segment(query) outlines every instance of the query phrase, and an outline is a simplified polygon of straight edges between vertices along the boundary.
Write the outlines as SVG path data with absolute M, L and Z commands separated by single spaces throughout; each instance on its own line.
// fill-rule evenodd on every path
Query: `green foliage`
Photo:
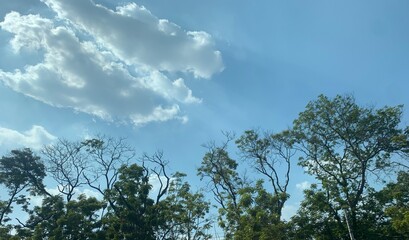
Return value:
M 282 180 L 278 175 L 278 170 L 275 165 L 280 163 L 275 157 L 283 151 L 284 147 L 284 142 L 278 139 L 278 135 L 272 135 L 261 139 L 255 131 L 246 131 L 242 137 L 236 141 L 241 152 L 244 158 L 249 161 L 253 158 L 256 162 L 254 167 L 271 182 L 274 190 L 272 193 L 267 191 L 264 187 L 264 180 L 258 180 L 255 185 L 241 177 L 237 171 L 238 164 L 234 159 L 230 158 L 227 148 L 229 141 L 233 140 L 232 135 L 227 135 L 227 140 L 222 146 L 208 145 L 208 151 L 205 155 L 202 161 L 201 167 L 198 168 L 198 174 L 202 179 L 207 178 L 216 201 L 219 205 L 219 226 L 223 228 L 226 239 L 285 239 L 286 224 L 281 221 L 281 213 L 284 203 L 289 197 L 286 191 L 289 179 L 289 168 L 291 152 L 287 155 L 282 155 L 288 170 Z
M 276 202 L 272 203 L 275 207 L 275 214 L 281 219 L 282 209 L 288 197 L 287 189 L 290 179 L 290 171 L 292 162 L 292 158 L 296 152 L 293 148 L 293 137 L 291 131 L 284 131 L 278 134 L 271 134 L 265 133 L 263 138 L 256 130 L 248 130 L 238 139 L 236 141 L 237 146 L 244 161 L 248 162 L 253 168 L 270 182 L 274 192 L 274 199 Z
M 26 225 L 33 230 L 33 240 L 48 239 L 63 239 L 63 226 L 58 224 L 58 220 L 64 216 L 64 204 L 63 199 L 59 196 L 53 196 L 44 198 L 42 205 L 34 208 L 33 212 L 30 217 Z
M 39 157 L 34 155 L 30 149 L 26 148 L 21 150 L 12 150 L 9 156 L 5 156 L 1 158 L 0 163 L 0 183 L 4 185 L 7 188 L 12 190 L 16 189 L 20 189 L 22 187 L 27 187 L 31 194 L 35 194 L 40 193 L 44 190 L 44 186 L 42 182 L 43 178 L 46 176 L 45 172 L 45 168 Z
M 65 204 L 61 196 L 54 196 L 45 198 L 41 206 L 35 207 L 25 227 L 18 230 L 19 236 L 31 235 L 33 239 L 99 239 L 100 221 L 97 212 L 103 207 L 103 203 L 94 198 L 88 198 L 81 194 L 78 199 L 66 203 Z
M 393 229 L 399 233 L 405 238 L 409 238 L 409 173 L 403 171 L 398 173 L 397 182 L 388 184 L 381 192 L 387 200 L 387 206 L 385 211 L 387 216 L 391 218 L 392 225 Z
M 399 128 L 400 119 L 402 114 L 402 106 L 392 107 L 386 107 L 379 109 L 359 107 L 352 96 L 336 96 L 333 100 L 321 95 L 317 100 L 309 103 L 304 112 L 300 113 L 299 118 L 294 121 L 294 133 L 297 138 L 297 144 L 304 154 L 298 163 L 303 167 L 320 182 L 324 192 L 328 195 L 328 203 L 338 213 L 339 217 L 332 216 L 334 220 L 343 225 L 342 219 L 349 221 L 351 234 L 358 231 L 359 226 L 357 218 L 358 209 L 363 200 L 363 196 L 368 185 L 368 178 L 371 173 L 379 174 L 391 165 L 390 157 L 392 153 L 400 151 L 404 146 L 401 141 L 395 141 L 405 136 L 403 130 Z M 341 217 L 343 211 L 347 217 Z
M 84 142 L 80 145 L 66 141 L 60 141 L 58 145 L 49 146 L 42 152 L 49 160 L 50 167 L 49 172 L 56 182 L 62 184 L 66 183 L 69 187 L 60 189 L 60 195 L 52 195 L 47 192 L 41 180 L 45 177 L 45 168 L 39 157 L 34 156 L 29 149 L 11 151 L 11 155 L 1 158 L 0 182 L 9 190 L 9 200 L 0 201 L 0 207 L 2 219 L 0 226 L 1 239 L 120 239 L 210 239 L 208 231 L 211 226 L 211 222 L 207 217 L 211 203 L 206 201 L 203 194 L 199 192 L 192 192 L 188 183 L 183 181 L 184 174 L 176 173 L 172 179 L 168 178 L 165 171 L 166 161 L 162 161 L 162 154 L 157 154 L 146 160 L 155 166 L 147 168 L 144 161 L 142 166 L 135 164 L 116 166 L 129 160 L 133 157 L 132 150 L 121 140 L 115 140 L 109 139 L 105 141 L 95 139 Z M 72 198 L 74 194 L 73 188 L 81 186 L 74 182 L 83 177 L 86 179 L 89 186 L 101 193 L 102 200 L 81 195 L 76 198 Z M 28 220 L 17 225 L 5 224 L 10 219 L 7 215 L 13 212 L 13 204 L 20 204 L 29 216 Z M 160 177 L 163 173 L 166 180 L 159 179 L 161 184 L 166 187 L 161 187 L 155 201 L 151 198 L 152 192 L 152 187 L 148 180 L 152 176 Z M 29 196 L 34 196 L 44 192 L 42 204 L 29 210 Z M 88 153 L 90 158 L 96 159 L 96 168 L 88 169 L 88 165 L 83 165 L 79 162 L 77 157 L 86 158 Z M 101 178 L 106 178 L 105 187 L 100 185 L 95 181 Z M 84 177 L 78 174 L 89 174 Z M 150 174 L 151 170 L 155 175 Z
M 281 196 L 267 192 L 263 185 L 263 181 L 259 180 L 254 187 L 248 187 L 240 189 L 240 199 L 239 206 L 241 210 L 241 214 L 236 232 L 234 234 L 234 239 L 285 239 L 286 231 L 286 225 L 280 219 L 279 209 L 281 208 L 280 202 L 283 196 Z M 287 196 L 283 197 L 287 199 Z
M 85 195 L 80 195 L 78 200 L 71 201 L 66 204 L 66 210 L 65 215 L 61 218 L 57 220 L 57 225 L 64 226 L 62 231 L 64 238 L 73 239 L 97 239 L 99 228 L 101 224 L 97 217 L 99 217 L 97 213 L 103 207 L 103 203 L 94 198 L 86 198 Z
M 239 191 L 245 184 L 239 175 L 236 170 L 238 166 L 237 162 L 229 156 L 227 150 L 228 142 L 232 140 L 232 136 L 228 135 L 226 143 L 221 146 L 216 146 L 213 144 L 209 144 L 208 151 L 203 158 L 201 165 L 198 169 L 198 174 L 202 180 L 206 178 L 209 182 L 209 187 L 210 187 L 215 199 L 220 206 L 219 211 L 219 226 L 223 228 L 226 238 L 231 238 L 238 227 L 240 217 L 239 198 Z
M 295 216 L 293 216 L 291 220 L 293 236 L 294 239 L 322 239 L 320 240 L 329 239 L 343 239 L 347 238 L 347 234 L 346 226 L 342 225 L 342 220 L 340 215 L 341 209 L 333 204 L 333 201 L 329 193 L 319 189 L 317 185 L 313 184 L 310 189 L 304 190 L 305 198 L 301 204 L 300 208 Z
M 0 225 L 11 220 L 6 216 L 11 213 L 13 209 L 13 204 L 23 205 L 23 210 L 27 210 L 29 203 L 25 191 L 27 191 L 31 194 L 34 195 L 46 193 L 43 183 L 43 179 L 46 175 L 44 166 L 39 157 L 35 156 L 29 148 L 19 150 L 12 150 L 9 156 L 3 156 L 0 160 L 0 184 L 6 188 L 8 192 L 8 200 L 0 200 Z
M 169 190 L 168 195 L 164 200 L 159 202 L 158 206 L 158 212 L 161 218 L 159 222 L 159 225 L 157 233 L 157 238 L 162 239 L 184 239 L 188 240 L 197 239 L 210 239 L 211 236 L 207 233 L 211 226 L 212 221 L 205 217 L 209 213 L 210 203 L 206 201 L 203 194 L 199 192 L 192 192 L 190 188 L 191 188 L 189 183 L 183 181 L 183 179 L 186 175 L 178 172 L 173 175 L 171 184 Z
M 106 218 L 104 224 L 107 229 L 107 237 L 111 239 L 155 239 L 154 234 L 154 229 L 156 228 L 157 224 L 154 217 L 154 201 L 149 196 L 149 194 L 151 187 L 147 173 L 144 168 L 134 164 L 127 166 L 122 166 L 119 170 L 119 180 L 115 183 L 113 189 L 106 190 L 106 196 L 116 204 L 110 206 L 114 212 Z

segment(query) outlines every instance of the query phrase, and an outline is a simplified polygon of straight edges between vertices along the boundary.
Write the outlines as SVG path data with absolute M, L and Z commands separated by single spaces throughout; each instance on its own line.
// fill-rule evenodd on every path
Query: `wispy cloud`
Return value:
M 35 65 L 29 65 L 22 69 L 17 69 L 13 72 L 0 71 L 0 80 L 14 90 L 56 107 L 67 107 L 97 116 L 108 121 L 127 121 L 139 125 L 151 122 L 178 119 L 184 122 L 188 119 L 182 113 L 181 108 L 183 104 L 201 103 L 201 99 L 195 97 L 183 78 L 171 80 L 170 73 L 179 72 L 199 78 L 209 78 L 214 74 L 223 70 L 223 65 L 220 52 L 214 49 L 214 44 L 210 35 L 204 32 L 185 31 L 179 26 L 164 19 L 159 19 L 142 6 L 133 3 L 119 7 L 115 11 L 96 4 L 88 0 L 73 0 L 68 2 L 60 0 L 42 0 L 46 5 L 57 14 L 55 18 L 45 18 L 39 15 L 22 15 L 16 12 L 9 12 L 0 24 L 2 29 L 13 34 L 9 44 L 17 55 L 23 50 L 44 53 L 43 60 Z
M 34 149 L 39 149 L 44 145 L 50 143 L 56 139 L 56 137 L 47 131 L 44 127 L 35 125 L 29 130 L 24 132 L 20 132 L 9 128 L 0 127 L 0 146 L 4 149 L 10 150 L 15 148 L 28 147 Z

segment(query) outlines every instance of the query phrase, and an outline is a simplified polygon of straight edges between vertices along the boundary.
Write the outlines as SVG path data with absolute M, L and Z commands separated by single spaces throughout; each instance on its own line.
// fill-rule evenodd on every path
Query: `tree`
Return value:
M 7 215 L 12 212 L 13 204 L 17 204 L 22 205 L 24 210 L 27 210 L 29 202 L 25 192 L 26 191 L 33 195 L 41 194 L 50 195 L 45 189 L 43 182 L 43 178 L 46 176 L 45 172 L 45 168 L 39 157 L 34 155 L 30 149 L 26 148 L 21 150 L 12 150 L 8 156 L 3 156 L 0 160 L 0 184 L 4 185 L 8 192 L 8 200 L 0 201 L 0 226 L 10 220 Z
M 86 239 L 90 240 L 95 239 L 100 239 L 100 223 L 97 212 L 103 207 L 103 203 L 92 197 L 88 198 L 84 195 L 80 195 L 76 200 L 72 199 L 70 202 L 64 202 L 63 196 L 52 196 L 44 198 L 41 206 L 36 206 L 31 213 L 27 222 L 24 226 L 24 228 L 17 228 L 18 235 L 23 239 L 24 236 L 34 240 L 47 239 Z
M 149 193 L 151 189 L 151 185 L 149 183 L 149 177 L 144 168 L 136 164 L 132 164 L 128 166 L 124 165 L 118 169 L 119 179 L 114 184 L 112 188 L 105 191 L 105 198 L 110 199 L 110 207 L 113 211 L 108 213 L 104 220 L 106 231 L 106 237 L 109 239 L 155 239 L 154 230 L 156 228 L 157 224 L 154 213 L 154 200 L 149 197 Z
M 201 165 L 198 169 L 198 174 L 201 180 L 205 179 L 209 179 L 209 188 L 213 193 L 215 201 L 220 205 L 219 212 L 219 225 L 224 229 L 226 238 L 228 239 L 232 237 L 238 226 L 241 211 L 239 207 L 239 189 L 243 187 L 245 184 L 243 180 L 237 172 L 238 163 L 228 155 L 227 149 L 229 142 L 235 138 L 232 134 L 226 133 L 227 141 L 220 146 L 216 146 L 213 142 L 205 146 L 208 150 L 203 158 Z
M 379 191 L 369 187 L 363 197 L 357 212 L 357 219 L 359 226 L 356 231 L 356 236 L 365 236 L 361 238 L 378 240 L 387 239 L 405 239 L 408 237 L 407 232 L 407 226 L 395 227 L 393 223 L 401 221 L 407 212 L 408 200 L 403 196 L 408 195 L 402 187 L 407 188 L 408 181 L 399 176 L 397 183 L 390 183 Z M 290 239 L 346 239 L 350 238 L 348 234 L 347 226 L 343 224 L 342 217 L 342 209 L 333 209 L 334 204 L 329 204 L 333 200 L 329 194 L 315 184 L 312 184 L 311 188 L 304 191 L 305 197 L 301 204 L 300 208 L 295 216 L 293 216 L 290 223 L 292 227 Z M 398 175 L 402 176 L 403 172 Z
M 402 171 L 398 173 L 397 182 L 395 183 L 389 183 L 381 192 L 387 200 L 385 212 L 387 216 L 391 218 L 392 227 L 397 233 L 401 234 L 400 238 L 405 239 L 409 238 L 409 173 Z
M 146 154 L 146 153 L 143 155 L 141 159 L 142 165 L 145 171 L 149 174 L 149 173 L 153 173 L 153 176 L 149 176 L 156 178 L 156 179 L 159 183 L 159 189 L 156 195 L 155 204 L 158 204 L 163 196 L 167 193 L 170 185 L 171 179 L 167 172 L 166 166 L 167 168 L 168 161 L 164 159 L 164 155 L 162 151 L 158 151 L 151 156 Z M 149 165 L 151 166 L 146 166 Z
M 187 174 L 177 172 L 172 177 L 167 197 L 157 205 L 158 209 L 157 210 L 159 217 L 159 226 L 156 232 L 157 239 L 178 239 L 191 240 L 210 239 L 210 235 L 206 232 L 211 228 L 211 220 L 205 217 L 209 213 L 210 203 L 205 200 L 203 193 L 197 192 L 192 192 L 190 184 L 182 180 Z
M 316 184 L 312 184 L 310 188 L 304 191 L 304 198 L 296 215 L 291 218 L 291 223 L 292 228 L 291 233 L 291 239 L 297 239 L 301 240 L 308 239 L 326 240 L 337 239 L 347 239 L 348 237 L 346 226 L 344 225 L 340 215 L 341 209 L 337 208 L 333 205 L 334 198 L 324 189 L 319 189 Z
M 239 192 L 240 195 L 239 208 L 241 212 L 237 228 L 233 236 L 234 239 L 258 239 L 262 240 L 277 239 L 286 239 L 287 227 L 285 223 L 281 221 L 279 216 L 277 213 L 281 210 L 279 205 L 276 204 L 281 201 L 281 196 L 277 195 L 278 194 L 268 192 L 263 186 L 263 180 L 258 180 L 254 186 L 248 186 L 240 189 Z
M 33 211 L 25 225 L 25 227 L 33 231 L 32 237 L 34 240 L 47 239 L 63 239 L 62 227 L 58 225 L 58 219 L 64 216 L 64 202 L 62 196 L 50 196 L 43 199 L 41 206 L 36 206 Z
M 118 138 L 118 139 L 102 136 L 97 136 L 97 138 L 90 139 L 83 141 L 81 146 L 88 154 L 88 161 L 93 163 L 87 169 L 86 173 L 82 174 L 86 181 L 89 187 L 99 192 L 103 196 L 105 196 L 105 191 L 111 190 L 118 179 L 119 174 L 119 170 L 123 165 L 127 165 L 136 156 L 134 149 L 126 143 L 125 138 Z M 107 201 L 112 205 L 111 201 L 108 197 Z
M 84 180 L 83 175 L 87 167 L 87 159 L 85 154 L 81 151 L 82 145 L 80 142 L 72 142 L 62 139 L 60 139 L 54 144 L 46 146 L 42 149 L 42 153 L 46 160 L 47 164 L 47 170 L 58 184 L 57 187 L 61 194 L 65 195 L 67 202 L 71 200 L 74 195 L 76 190 L 87 182 Z
M 289 179 L 289 160 L 293 153 L 289 148 L 290 145 L 285 145 L 284 139 L 276 135 L 269 136 L 261 139 L 255 131 L 246 131 L 244 135 L 236 142 L 244 157 L 249 161 L 256 160 L 253 166 L 265 177 L 272 182 L 273 187 L 273 193 L 268 192 L 264 187 L 264 180 L 257 180 L 255 184 L 244 177 L 239 176 L 237 171 L 238 163 L 229 156 L 227 149 L 228 143 L 234 139 L 233 135 L 226 133 L 227 141 L 220 146 L 217 146 L 213 143 L 207 145 L 208 150 L 204 157 L 200 168 L 198 168 L 198 175 L 203 179 L 205 178 L 209 180 L 209 186 L 212 191 L 216 201 L 220 205 L 219 212 L 219 224 L 225 232 L 225 239 L 283 239 L 285 235 L 286 226 L 280 219 L 282 208 L 285 201 L 288 197 L 286 190 Z M 270 155 L 270 149 L 282 154 L 280 157 L 284 157 L 287 168 L 283 179 L 278 177 L 278 170 L 275 166 L 278 160 Z
M 407 126 L 404 131 L 404 134 L 394 138 L 393 140 L 395 143 L 400 145 L 403 146 L 400 151 L 399 154 L 402 158 L 399 158 L 392 163 L 397 166 L 399 168 L 407 171 L 408 169 L 409 171 L 409 161 L 408 163 L 409 157 L 409 126 Z
M 62 217 L 57 220 L 57 224 L 62 227 L 62 234 L 65 239 L 89 239 L 87 240 L 96 239 L 94 240 L 100 239 L 100 227 L 101 223 L 99 219 L 98 211 L 99 211 L 104 207 L 104 203 L 100 201 L 93 197 L 87 197 L 83 194 L 78 197 L 77 200 L 70 201 L 65 204 L 65 213 Z
M 372 174 L 379 177 L 383 170 L 387 169 L 391 164 L 390 155 L 404 148 L 402 141 L 394 141 L 404 137 L 403 130 L 399 126 L 402 110 L 402 106 L 377 109 L 358 106 L 352 96 L 337 96 L 333 99 L 320 95 L 318 100 L 310 102 L 305 109 L 294 122 L 294 131 L 299 149 L 304 153 L 304 157 L 300 158 L 299 164 L 310 174 L 314 175 L 321 184 L 324 193 L 328 195 L 330 200 L 328 203 L 332 209 L 336 210 L 338 215 L 344 215 L 334 219 L 340 223 L 349 226 L 350 238 L 365 238 L 356 234 L 359 226 L 357 216 L 358 208 L 362 201 L 365 190 L 368 186 L 368 179 Z
M 249 130 L 244 132 L 244 133 L 236 142 L 241 154 L 245 161 L 249 162 L 254 169 L 263 176 L 267 178 L 272 185 L 276 201 L 274 204 L 276 212 L 277 218 L 280 219 L 284 205 L 289 196 L 287 192 L 287 188 L 290 180 L 291 159 L 296 153 L 292 146 L 292 137 L 290 131 L 285 131 L 279 134 L 269 134 L 265 133 L 263 138 L 256 130 Z M 279 174 L 283 172 L 285 174 Z

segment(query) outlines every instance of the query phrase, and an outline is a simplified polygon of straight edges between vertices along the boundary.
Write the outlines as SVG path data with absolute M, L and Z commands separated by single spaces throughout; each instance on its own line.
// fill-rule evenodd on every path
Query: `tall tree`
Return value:
M 154 230 L 157 225 L 156 219 L 154 213 L 154 200 L 149 197 L 149 193 L 151 189 L 151 185 L 149 183 L 149 177 L 146 170 L 142 167 L 135 164 L 128 165 L 130 166 L 123 165 L 118 171 L 118 179 L 114 184 L 111 189 L 105 191 L 105 197 L 110 199 L 111 203 L 110 206 L 114 210 L 108 214 L 105 219 L 105 226 L 107 233 L 107 238 L 112 239 L 155 239 Z
M 277 217 L 280 219 L 284 205 L 289 196 L 287 192 L 287 188 L 290 180 L 291 160 L 296 152 L 292 146 L 293 142 L 291 134 L 291 131 L 287 131 L 277 134 L 272 134 L 264 133 L 264 136 L 260 135 L 257 130 L 247 130 L 236 142 L 236 143 L 244 160 L 249 163 L 253 168 L 270 182 L 274 192 L 276 202 L 274 203 Z
M 215 201 L 219 204 L 219 224 L 224 230 L 226 238 L 231 238 L 234 234 L 238 226 L 241 211 L 239 207 L 239 202 L 240 198 L 239 189 L 243 187 L 246 184 L 237 172 L 238 163 L 230 157 L 227 150 L 229 142 L 233 140 L 234 138 L 233 134 L 225 133 L 227 140 L 220 146 L 218 146 L 214 143 L 210 143 L 206 145 L 207 151 L 198 170 L 198 175 L 200 176 L 201 180 L 206 179 L 208 180 L 208 186 L 213 193 Z
M 331 199 L 330 205 L 332 209 L 338 209 L 338 215 L 343 213 L 344 217 L 335 218 L 339 221 L 346 219 L 344 225 L 348 226 L 350 238 L 361 238 L 365 236 L 357 236 L 358 222 L 357 216 L 358 208 L 368 184 L 368 177 L 372 174 L 379 174 L 391 164 L 390 155 L 400 150 L 405 146 L 401 141 L 394 141 L 394 139 L 402 137 L 403 131 L 399 126 L 402 113 L 402 106 L 381 108 L 377 109 L 369 107 L 359 107 L 352 96 L 336 96 L 333 100 L 321 95 L 318 99 L 309 103 L 306 108 L 294 122 L 294 132 L 297 136 L 299 149 L 305 154 L 298 163 L 305 168 L 308 173 L 314 175 L 321 184 L 324 192 L 328 194 Z
M 273 193 L 269 192 L 265 189 L 263 180 L 258 180 L 254 183 L 245 177 L 240 176 L 237 171 L 238 163 L 228 155 L 228 143 L 234 139 L 232 134 L 227 134 L 227 140 L 222 145 L 217 146 L 213 143 L 207 145 L 208 150 L 204 157 L 200 168 L 198 168 L 198 175 L 203 179 L 207 179 L 216 201 L 219 205 L 219 225 L 223 228 L 226 239 L 284 239 L 286 227 L 284 223 L 280 220 L 282 208 L 285 201 L 288 197 L 286 191 L 289 179 L 290 163 L 290 157 L 294 154 L 290 147 L 290 142 L 287 146 L 283 138 L 278 135 L 272 135 L 265 138 L 260 138 L 255 131 L 248 131 L 240 138 L 236 142 L 243 155 L 248 161 L 256 160 L 253 166 L 258 172 L 271 181 L 273 188 Z M 284 157 L 283 162 L 287 164 L 285 168 L 286 170 L 283 178 L 279 178 L 278 167 L 275 165 L 279 160 L 269 155 L 272 150 L 277 151 L 270 154 L 281 153 L 280 157 Z

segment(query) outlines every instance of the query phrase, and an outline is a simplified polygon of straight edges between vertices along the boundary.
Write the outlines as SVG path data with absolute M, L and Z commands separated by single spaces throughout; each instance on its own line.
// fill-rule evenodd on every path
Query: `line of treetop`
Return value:
M 332 99 L 321 94 L 316 100 L 309 102 L 289 129 L 276 133 L 260 130 L 248 130 L 238 137 L 231 133 L 224 133 L 226 139 L 221 143 L 210 142 L 204 145 L 206 150 L 196 174 L 204 185 L 198 189 L 193 189 L 185 179 L 186 175 L 180 172 L 169 173 L 168 164 L 162 152 L 138 156 L 125 139 L 102 136 L 82 141 L 71 141 L 60 139 L 36 152 L 27 148 L 14 150 L 0 158 L 0 239 L 68 239 L 72 240 L 111 239 L 267 239 L 409 239 L 409 128 L 401 123 L 403 106 L 377 108 L 359 106 L 352 95 L 338 95 Z M 288 189 L 293 167 L 297 164 L 316 180 L 304 191 L 304 197 L 296 214 L 290 219 L 282 219 L 283 208 L 290 197 Z M 255 170 L 250 175 L 240 172 L 243 168 Z M 58 187 L 53 192 L 45 183 Z M 236 149 L 235 155 L 231 153 L 229 146 Z M 79 194 L 89 192 L 94 194 Z

